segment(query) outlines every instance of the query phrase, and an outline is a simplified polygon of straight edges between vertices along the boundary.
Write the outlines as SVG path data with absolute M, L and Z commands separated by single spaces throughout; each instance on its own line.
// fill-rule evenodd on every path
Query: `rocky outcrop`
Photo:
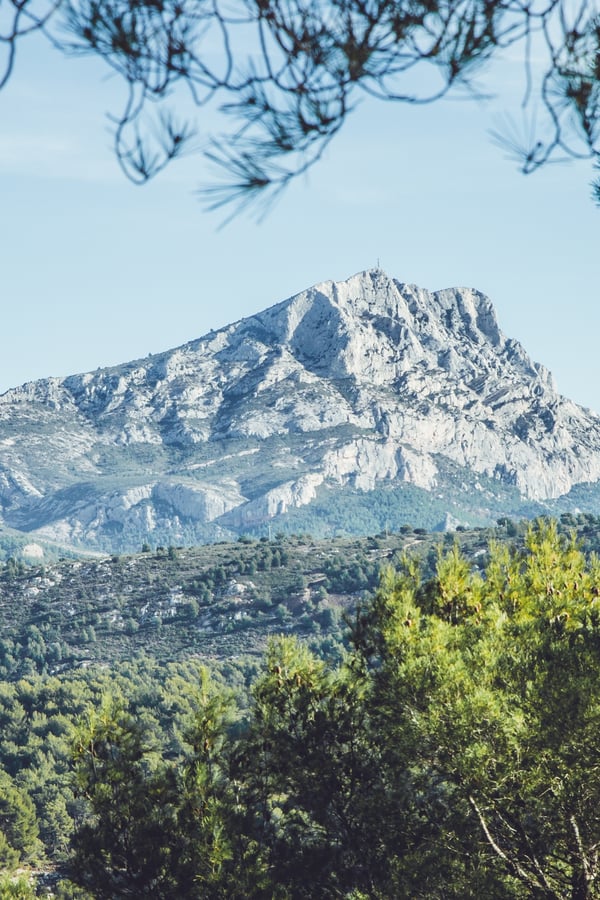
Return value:
M 531 361 L 521 345 L 501 333 L 491 301 L 476 290 L 458 288 L 431 293 L 372 269 L 341 283 L 325 281 L 271 308 L 171 351 L 98 372 L 32 382 L 0 396 L 0 517 L 10 527 L 92 545 L 127 545 L 145 532 L 191 528 L 200 539 L 253 526 L 314 500 L 323 489 L 369 492 L 382 484 L 410 484 L 428 491 L 443 492 L 442 461 L 516 488 L 524 498 L 541 501 L 565 495 L 574 485 L 600 480 L 600 418 L 557 394 L 548 370 Z
M 245 502 L 245 498 L 240 494 L 238 486 L 234 483 L 230 485 L 196 485 L 192 486 L 175 482 L 161 482 L 156 485 L 152 493 L 153 499 L 159 503 L 165 503 L 169 505 L 175 514 L 185 519 L 199 520 L 203 522 L 211 522 L 222 516 L 230 510 L 238 507 Z

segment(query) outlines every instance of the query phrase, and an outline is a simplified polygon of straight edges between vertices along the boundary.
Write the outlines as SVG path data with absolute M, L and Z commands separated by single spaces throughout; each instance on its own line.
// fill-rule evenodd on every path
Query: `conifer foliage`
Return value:
M 277 191 L 319 159 L 363 95 L 412 104 L 433 102 L 457 87 L 478 96 L 476 76 L 484 65 L 511 46 L 522 63 L 523 106 L 530 111 L 522 131 L 512 122 L 501 138 L 526 173 L 565 155 L 597 158 L 600 152 L 599 25 L 595 4 L 577 0 L 380 0 L 132 0 L 7 0 L 0 23 L 0 90 L 12 77 L 21 42 L 33 33 L 43 32 L 61 52 L 99 56 L 122 80 L 127 91 L 123 108 L 113 116 L 116 155 L 125 173 L 136 182 L 144 182 L 196 143 L 206 146 L 206 125 L 201 143 L 195 140 L 195 107 L 217 106 L 229 121 L 210 141 L 206 154 L 226 171 L 226 184 L 213 184 L 207 194 L 216 206 L 229 201 L 242 204 Z

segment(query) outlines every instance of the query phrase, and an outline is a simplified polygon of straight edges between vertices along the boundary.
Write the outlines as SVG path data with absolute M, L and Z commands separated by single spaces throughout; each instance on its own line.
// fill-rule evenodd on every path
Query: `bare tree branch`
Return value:
M 531 889 L 539 890 L 543 889 L 549 899 L 561 900 L 561 896 L 553 890 L 538 860 L 533 856 L 535 876 L 524 868 L 515 858 L 504 851 L 494 838 L 484 816 L 472 795 L 469 795 L 469 802 L 475 813 L 488 843 L 494 852 L 506 865 L 511 873 Z

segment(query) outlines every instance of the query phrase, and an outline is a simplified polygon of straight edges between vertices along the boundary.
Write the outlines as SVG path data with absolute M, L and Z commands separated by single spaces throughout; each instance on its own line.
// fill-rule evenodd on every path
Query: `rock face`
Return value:
M 212 539 L 257 527 L 315 500 L 319 492 L 370 492 L 383 485 L 409 485 L 443 495 L 446 462 L 474 479 L 480 476 L 512 488 L 524 500 L 545 501 L 568 493 L 574 485 L 600 480 L 600 417 L 557 395 L 549 372 L 529 359 L 521 345 L 501 334 L 491 301 L 475 290 L 458 288 L 431 293 L 371 269 L 340 283 L 321 283 L 273 307 L 171 351 L 93 373 L 27 383 L 0 396 L 0 514 L 3 524 L 44 537 L 106 548 L 137 548 L 140 536 L 156 534 L 194 540 Z

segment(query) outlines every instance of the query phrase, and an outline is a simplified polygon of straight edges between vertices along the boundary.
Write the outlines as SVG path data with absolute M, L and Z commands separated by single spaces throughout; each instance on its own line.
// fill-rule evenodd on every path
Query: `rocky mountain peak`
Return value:
M 322 282 L 259 313 L 164 353 L 93 373 L 36 381 L 0 396 L 0 515 L 7 526 L 101 546 L 161 530 L 202 539 L 255 527 L 323 497 L 407 485 L 444 497 L 445 467 L 511 487 L 524 498 L 540 501 L 566 494 L 576 484 L 600 479 L 600 419 L 558 395 L 548 372 L 529 358 L 522 345 L 501 333 L 491 300 L 474 288 L 457 288 L 430 292 L 373 268 L 341 282 Z
M 492 303 L 485 295 L 473 289 L 461 288 L 430 292 L 391 278 L 378 268 L 360 273 L 341 283 L 323 282 L 252 318 L 250 323 L 260 322 L 273 342 L 285 347 L 305 364 L 334 375 L 360 378 L 362 373 L 380 381 L 395 377 L 420 363 L 473 377 L 496 372 L 501 358 L 521 377 L 538 379 L 552 388 L 548 373 L 541 367 L 534 365 L 518 342 L 507 340 L 500 330 Z M 385 363 L 384 368 L 376 362 L 379 356 Z

